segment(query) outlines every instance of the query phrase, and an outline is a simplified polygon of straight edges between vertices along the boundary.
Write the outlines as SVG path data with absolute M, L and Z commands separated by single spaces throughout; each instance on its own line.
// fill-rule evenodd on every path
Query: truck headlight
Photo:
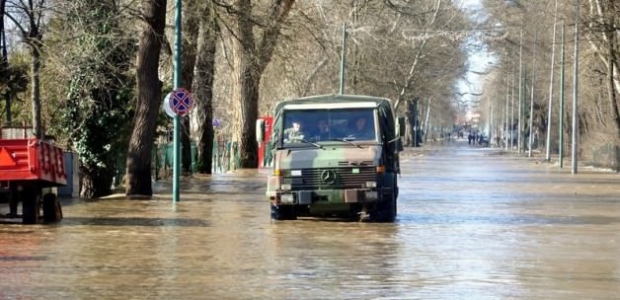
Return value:
M 280 195 L 280 202 L 283 203 L 292 203 L 294 202 L 294 198 L 292 194 L 282 194 L 284 195 Z
M 369 181 L 365 183 L 365 186 L 368 188 L 376 188 L 377 185 L 375 181 Z
M 280 187 L 280 189 L 286 191 L 290 191 L 291 189 L 291 184 L 281 184 Z

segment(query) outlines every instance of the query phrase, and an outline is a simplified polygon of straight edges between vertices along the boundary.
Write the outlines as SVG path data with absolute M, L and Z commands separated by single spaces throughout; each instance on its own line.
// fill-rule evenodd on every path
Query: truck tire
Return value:
M 393 193 L 389 198 L 379 202 L 375 205 L 375 210 L 370 216 L 371 221 L 377 222 L 381 222 L 390 223 L 394 222 L 396 218 L 397 210 L 396 198 Z
M 294 207 L 290 205 L 285 205 L 281 206 L 271 205 L 271 218 L 274 220 L 296 220 L 297 218 L 295 212 Z
M 38 193 L 34 189 L 30 187 L 23 190 L 22 193 L 22 224 L 36 224 L 39 222 L 40 212 L 40 201 Z
M 52 193 L 49 193 L 43 196 L 43 218 L 46 223 L 51 223 L 60 221 L 62 218 L 62 212 L 61 207 L 56 195 Z

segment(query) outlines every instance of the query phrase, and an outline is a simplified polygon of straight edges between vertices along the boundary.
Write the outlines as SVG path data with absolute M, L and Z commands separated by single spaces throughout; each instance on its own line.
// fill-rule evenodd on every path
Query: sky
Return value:
M 469 52 L 468 62 L 471 72 L 468 72 L 463 80 L 459 81 L 457 88 L 460 94 L 464 94 L 461 99 L 466 101 L 470 104 L 475 101 L 477 97 L 472 95 L 468 95 L 467 93 L 476 94 L 482 93 L 482 83 L 484 75 L 480 75 L 480 73 L 485 73 L 495 60 L 493 54 L 486 50 L 486 46 L 473 38 L 468 41 L 476 44 L 481 47 L 472 47 Z M 462 2 L 463 9 L 470 12 L 469 15 L 474 22 L 482 22 L 487 17 L 482 4 L 481 0 L 454 0 L 457 1 Z

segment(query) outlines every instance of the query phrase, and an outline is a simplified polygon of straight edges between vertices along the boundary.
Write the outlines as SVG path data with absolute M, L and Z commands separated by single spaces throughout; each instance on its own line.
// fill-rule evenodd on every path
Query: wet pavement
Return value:
M 487 148 L 472 147 L 461 141 L 445 147 L 439 145 L 407 150 L 404 154 L 397 222 L 393 224 L 379 224 L 320 220 L 270 221 L 268 202 L 264 199 L 265 171 L 245 171 L 183 180 L 181 202 L 174 204 L 171 200 L 169 183 L 156 183 L 156 199 L 149 201 L 126 200 L 120 197 L 92 201 L 64 200 L 64 220 L 54 225 L 1 224 L 0 230 L 0 299 L 618 299 L 620 292 L 620 194 L 618 174 L 582 167 L 577 175 L 570 175 L 570 168 L 559 169 L 556 165 Z

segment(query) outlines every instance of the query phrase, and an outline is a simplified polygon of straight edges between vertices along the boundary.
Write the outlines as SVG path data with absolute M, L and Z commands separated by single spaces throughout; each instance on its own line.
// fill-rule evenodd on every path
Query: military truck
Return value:
M 277 220 L 293 220 L 299 217 L 347 218 L 378 222 L 394 222 L 397 212 L 399 153 L 402 149 L 401 139 L 405 129 L 396 118 L 390 99 L 356 95 L 320 95 L 282 101 L 275 106 L 272 133 L 266 148 L 272 170 L 267 180 L 266 196 L 271 205 L 271 218 Z M 257 120 L 257 139 L 260 143 L 265 139 L 262 120 Z

